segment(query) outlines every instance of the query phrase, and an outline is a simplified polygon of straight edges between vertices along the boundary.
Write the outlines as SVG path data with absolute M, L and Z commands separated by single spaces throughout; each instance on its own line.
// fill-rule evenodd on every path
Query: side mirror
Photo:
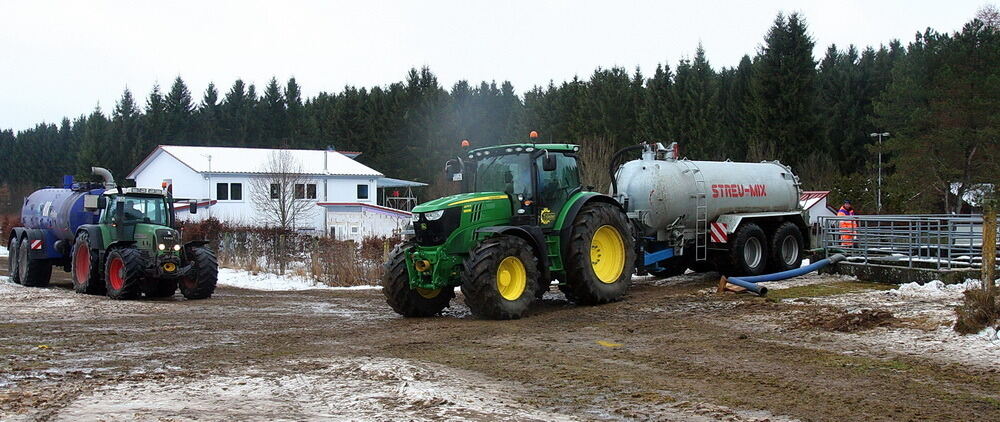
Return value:
M 99 195 L 93 195 L 87 194 L 89 195 L 84 195 L 84 209 L 89 212 L 97 211 L 101 208 L 99 204 L 101 196 Z
M 189 213 L 192 214 L 197 214 L 198 208 L 198 202 L 195 200 L 191 200 L 193 201 L 189 201 Z
M 543 157 L 543 171 L 552 171 L 556 170 L 557 166 L 556 154 L 547 154 Z
M 463 171 L 461 162 L 456 159 L 452 159 L 447 162 L 445 166 L 445 172 L 447 177 L 452 181 L 463 181 Z
M 101 210 L 105 209 L 107 206 L 107 197 L 101 195 L 98 199 L 97 207 L 100 211 Z

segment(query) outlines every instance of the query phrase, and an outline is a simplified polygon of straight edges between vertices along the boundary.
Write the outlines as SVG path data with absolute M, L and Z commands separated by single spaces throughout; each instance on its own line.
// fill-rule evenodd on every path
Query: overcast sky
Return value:
M 0 0 L 0 129 L 22 130 L 42 121 L 52 122 L 90 112 L 97 104 L 108 113 L 126 86 L 142 99 L 157 81 L 165 91 L 180 74 L 198 101 L 210 80 L 224 93 L 238 77 L 262 87 L 273 75 L 283 82 L 294 75 L 308 97 L 322 91 L 339 91 L 344 85 L 369 86 L 401 81 L 410 67 L 429 66 L 446 88 L 458 80 L 511 80 L 518 92 L 578 75 L 586 79 L 596 66 L 640 66 L 647 77 L 663 61 L 675 65 L 678 59 L 691 56 L 701 41 L 713 67 L 734 66 L 744 54 L 755 52 L 778 11 L 802 13 L 817 44 L 817 60 L 829 44 L 879 45 L 895 38 L 910 42 L 915 32 L 931 27 L 940 31 L 957 31 L 987 0 L 911 1 L 629 1 L 625 0 L 587 1 L 285 1 L 279 2 L 223 1 L 72 1 Z

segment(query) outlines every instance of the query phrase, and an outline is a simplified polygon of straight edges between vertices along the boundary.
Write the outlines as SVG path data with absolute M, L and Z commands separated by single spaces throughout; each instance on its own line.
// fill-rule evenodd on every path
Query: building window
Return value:
M 230 200 L 238 201 L 242 201 L 242 183 L 230 183 Z
M 295 199 L 316 199 L 317 195 L 316 184 L 295 184 Z
M 270 183 L 270 198 L 273 199 L 279 199 L 281 190 L 280 185 L 276 183 L 272 183 L 271 185 Z
M 368 191 L 369 186 L 366 184 L 358 184 L 357 187 L 357 199 L 368 199 L 369 197 L 369 189 Z
M 216 190 L 217 200 L 225 200 L 242 201 L 242 183 L 216 183 Z
M 229 200 L 229 188 L 228 183 L 217 183 L 217 200 Z

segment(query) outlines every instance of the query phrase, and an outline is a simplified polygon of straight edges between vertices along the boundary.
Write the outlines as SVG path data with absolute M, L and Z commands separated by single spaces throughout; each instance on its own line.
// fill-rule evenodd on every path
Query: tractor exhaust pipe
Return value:
M 102 177 L 106 189 L 112 189 L 116 187 L 116 185 L 112 173 L 108 170 L 104 168 L 98 167 L 91 167 L 92 174 Z

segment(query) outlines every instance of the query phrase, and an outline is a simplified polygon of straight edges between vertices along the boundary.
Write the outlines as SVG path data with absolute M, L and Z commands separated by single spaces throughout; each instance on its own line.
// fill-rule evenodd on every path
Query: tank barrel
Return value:
M 94 175 L 100 176 L 103 180 L 106 189 L 112 189 L 116 187 L 116 185 L 113 176 L 110 171 L 104 168 L 100 167 L 92 167 L 91 170 Z

